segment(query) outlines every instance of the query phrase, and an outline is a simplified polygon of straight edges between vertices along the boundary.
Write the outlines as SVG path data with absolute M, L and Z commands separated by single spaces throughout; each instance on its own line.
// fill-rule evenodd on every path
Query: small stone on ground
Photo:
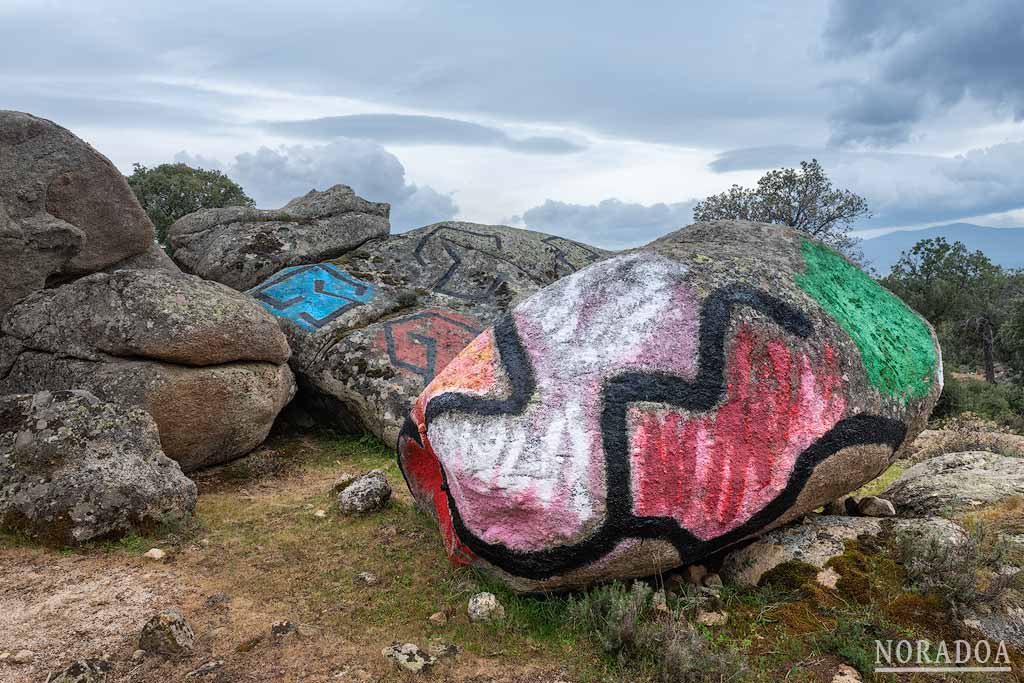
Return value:
M 382 655 L 396 664 L 401 670 L 411 673 L 418 673 L 428 670 L 437 662 L 436 658 L 424 652 L 416 645 L 412 643 L 399 644 L 395 643 L 382 649 Z
M 505 609 L 494 594 L 489 592 L 481 592 L 470 598 L 468 605 L 468 611 L 469 617 L 472 622 L 491 622 L 503 620 L 505 617 Z

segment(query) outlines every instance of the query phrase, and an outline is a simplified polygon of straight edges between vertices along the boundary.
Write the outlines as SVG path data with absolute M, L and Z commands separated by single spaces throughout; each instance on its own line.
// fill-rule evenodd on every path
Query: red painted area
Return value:
M 389 352 L 392 361 L 400 371 L 412 375 L 425 376 L 427 381 L 451 362 L 479 332 L 482 327 L 479 321 L 449 310 L 439 309 L 430 309 L 417 315 L 393 322 L 390 326 L 393 343 L 392 350 L 388 350 L 385 334 L 383 330 L 377 335 L 376 345 L 379 350 Z M 435 356 L 431 364 L 423 339 L 429 339 L 434 341 Z
M 469 564 L 476 556 L 458 538 L 453 527 L 452 518 L 443 484 L 441 465 L 431 445 L 424 426 L 424 410 L 430 399 L 439 394 L 451 391 L 466 393 L 484 393 L 493 388 L 496 382 L 494 371 L 495 355 L 493 332 L 489 329 L 472 340 L 454 363 L 450 363 L 429 384 L 413 405 L 410 415 L 419 432 L 423 447 L 408 437 L 400 440 L 399 457 L 412 494 L 422 507 L 433 507 L 441 531 L 446 550 L 452 561 L 458 564 Z
M 452 524 L 452 518 L 446 495 L 442 488 L 443 482 L 440 465 L 426 437 L 421 435 L 424 443 L 423 448 L 411 438 L 403 438 L 400 447 L 401 462 L 413 496 L 422 503 L 428 500 L 433 506 L 446 550 L 452 561 L 457 564 L 468 565 L 474 558 L 473 552 L 459 541 Z
M 799 454 L 835 425 L 842 416 L 846 403 L 840 391 L 841 376 L 833 350 L 827 346 L 822 359 L 815 366 L 805 353 L 793 353 L 783 340 L 766 336 L 748 325 L 742 325 L 731 343 L 726 378 L 726 400 L 715 414 L 693 418 L 678 412 L 638 407 L 630 411 L 632 430 L 632 468 L 634 508 L 637 515 L 672 516 L 691 532 L 704 539 L 714 538 L 742 524 L 783 490 Z

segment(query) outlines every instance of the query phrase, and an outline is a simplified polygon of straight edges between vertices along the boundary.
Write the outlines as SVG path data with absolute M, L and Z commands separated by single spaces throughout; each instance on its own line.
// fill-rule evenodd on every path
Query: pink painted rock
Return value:
M 652 574 L 698 560 L 723 548 L 791 520 L 872 480 L 892 462 L 898 449 L 921 430 L 942 387 L 940 355 L 931 327 L 912 310 L 835 252 L 791 229 L 743 222 L 715 222 L 679 230 L 639 250 L 592 265 L 538 292 L 478 337 L 429 383 L 414 405 L 398 440 L 399 462 L 418 505 L 437 518 L 449 556 L 458 563 L 479 565 L 523 591 L 573 587 L 610 579 Z

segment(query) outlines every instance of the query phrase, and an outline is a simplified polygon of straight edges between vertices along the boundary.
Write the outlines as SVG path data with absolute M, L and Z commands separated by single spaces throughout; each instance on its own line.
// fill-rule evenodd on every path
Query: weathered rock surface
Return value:
M 438 662 L 435 657 L 423 651 L 416 645 L 412 643 L 396 643 L 382 649 L 382 654 L 384 658 L 392 662 L 396 667 L 405 672 L 416 674 L 426 672 Z
M 164 270 L 176 273 L 181 272 L 179 268 L 158 243 L 154 242 L 145 252 L 124 259 L 104 268 L 102 272 L 112 273 L 117 270 L 148 270 L 155 269 Z
M 606 256 L 606 252 L 558 237 L 507 227 L 447 221 L 368 243 L 331 263 L 297 267 L 279 273 L 250 292 L 283 322 L 294 352 L 292 365 L 301 380 L 301 397 L 310 411 L 347 429 L 368 430 L 393 443 L 413 399 L 439 371 L 481 331 L 508 310 L 510 306 L 555 280 Z
M 487 568 L 518 590 L 548 589 L 647 574 L 696 561 L 741 540 L 783 524 L 876 478 L 895 458 L 899 448 L 921 430 L 942 386 L 936 338 L 926 321 L 838 254 L 790 229 L 742 222 L 716 222 L 683 228 L 639 250 L 599 262 L 538 292 L 479 336 L 433 379 L 417 400 L 399 438 L 400 463 L 417 503 L 436 517 L 452 560 Z
M 468 616 L 471 622 L 491 622 L 500 621 L 504 619 L 506 615 L 504 607 L 493 593 L 487 592 L 482 592 L 472 596 L 468 603 L 467 610 Z
M 125 358 L 144 357 L 183 365 L 203 366 L 236 361 L 261 361 L 277 364 L 285 364 L 291 352 L 275 321 L 247 296 L 222 285 L 167 270 L 119 270 L 111 274 L 99 273 L 87 276 L 62 287 L 40 291 L 25 299 L 2 319 L 0 330 L 33 350 L 93 361 L 102 361 L 107 355 Z
M 857 500 L 857 510 L 860 515 L 871 517 L 891 517 L 896 515 L 895 509 L 892 503 L 886 499 L 874 496 L 868 496 Z
M 355 479 L 345 487 L 338 496 L 337 501 L 340 511 L 346 514 L 364 514 L 377 511 L 383 508 L 391 497 L 392 490 L 382 470 L 373 470 Z
M 1024 647 L 1024 607 L 1018 604 L 1003 604 L 1001 600 L 999 604 L 984 604 L 965 610 L 964 623 L 969 627 L 976 629 L 986 638 L 994 643 L 1005 642 L 1008 646 L 1017 648 Z
M 349 186 L 337 185 L 323 192 L 313 191 L 276 210 L 263 210 L 247 207 L 231 207 L 202 210 L 179 219 L 168 229 L 168 239 L 173 251 L 173 258 L 185 271 L 246 291 L 285 267 L 316 263 L 338 257 L 372 239 L 387 236 L 390 229 L 388 204 L 371 202 L 358 197 Z
M 907 458 L 915 463 L 943 455 L 971 451 L 986 451 L 1008 456 L 1024 457 L 1024 436 L 1008 433 L 958 428 L 956 429 L 924 430 L 908 449 Z
M 109 660 L 95 658 L 74 661 L 62 670 L 50 674 L 46 680 L 50 683 L 99 683 L 106 680 L 108 676 L 113 670 L 113 666 Z
M 69 131 L 50 121 L 19 112 L 0 111 L 0 256 L 13 267 L 0 272 L 0 311 L 24 296 L 48 283 L 96 271 L 150 249 L 154 239 L 154 228 L 122 175 L 111 162 Z
M 878 518 L 817 515 L 811 515 L 801 523 L 789 525 L 769 532 L 749 545 L 728 554 L 721 568 L 722 579 L 729 584 L 757 586 L 764 574 L 785 562 L 798 561 L 824 570 L 830 560 L 843 554 L 846 542 L 865 537 L 876 537 L 886 533 L 898 536 L 909 535 L 923 540 L 935 538 L 941 543 L 954 547 L 966 539 L 966 532 L 959 526 L 943 518 L 895 519 L 884 520 Z
M 60 272 L 75 254 L 79 252 L 84 241 L 84 233 L 74 226 L 50 217 L 36 217 L 20 220 L 12 219 L 0 198 L 0 262 L 5 266 L 0 276 L 0 314 L 11 305 L 29 294 L 44 287 L 50 277 Z
M 15 393 L 86 388 L 102 399 L 144 407 L 157 423 L 164 452 L 187 471 L 233 459 L 257 447 L 265 438 L 275 418 L 295 393 L 294 378 L 287 365 L 288 343 L 274 320 L 252 299 L 227 287 L 188 275 L 162 270 L 123 270 L 110 274 L 95 274 L 57 288 L 38 292 L 13 306 L 0 324 L 0 393 Z
M 1024 495 L 1024 459 L 980 451 L 944 455 L 927 460 L 909 468 L 880 496 L 892 502 L 900 515 L 909 516 L 953 513 L 996 502 L 1009 497 Z
M 180 610 L 173 608 L 167 608 L 153 616 L 143 627 L 139 640 L 139 648 L 149 653 L 154 653 L 169 656 L 180 656 L 189 653 L 195 645 L 195 633 Z
M 184 476 L 178 464 L 162 454 L 155 422 L 142 410 L 104 403 L 85 390 L 0 397 L 0 523 L 5 529 L 25 532 L 51 545 L 70 545 L 101 538 L 119 537 L 133 530 L 148 530 L 163 522 L 188 517 L 198 497 L 195 484 Z

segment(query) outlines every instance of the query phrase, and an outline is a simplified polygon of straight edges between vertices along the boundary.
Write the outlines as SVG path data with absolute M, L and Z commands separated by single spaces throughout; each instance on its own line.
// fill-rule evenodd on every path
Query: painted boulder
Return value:
M 939 349 L 931 328 L 921 317 L 838 254 L 790 229 L 743 222 L 715 222 L 682 229 L 637 250 L 594 264 L 538 292 L 484 332 L 431 381 L 415 403 L 398 439 L 400 467 L 419 506 L 436 517 L 452 561 L 487 568 L 519 591 L 556 589 L 668 570 L 785 523 L 875 478 L 922 428 L 942 386 Z
M 299 380 L 299 400 L 308 412 L 345 430 L 370 432 L 394 444 L 411 404 L 438 372 L 484 329 L 512 307 L 549 284 L 605 256 L 605 252 L 562 238 L 510 227 L 459 222 L 444 222 L 368 243 L 333 261 L 285 268 L 249 292 L 280 320 L 294 352 L 290 362 Z

